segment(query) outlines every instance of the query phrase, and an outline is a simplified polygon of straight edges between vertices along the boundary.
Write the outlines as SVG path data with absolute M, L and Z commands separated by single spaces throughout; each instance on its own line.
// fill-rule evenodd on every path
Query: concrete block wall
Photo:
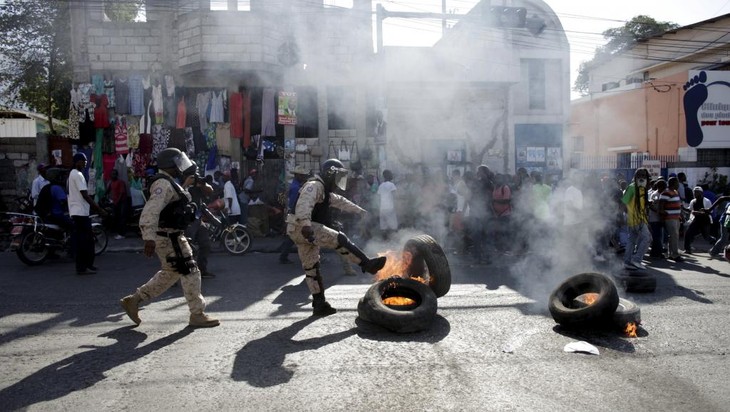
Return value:
M 138 23 L 95 22 L 88 30 L 88 50 L 90 69 L 94 71 L 146 71 L 152 69 L 154 63 L 162 63 L 161 58 L 163 49 L 162 40 L 162 29 L 160 22 Z
M 0 195 L 4 204 L 8 207 L 12 208 L 15 197 L 24 195 L 30 187 L 32 181 L 37 175 L 35 171 L 36 161 L 36 138 L 5 138 L 0 140 Z

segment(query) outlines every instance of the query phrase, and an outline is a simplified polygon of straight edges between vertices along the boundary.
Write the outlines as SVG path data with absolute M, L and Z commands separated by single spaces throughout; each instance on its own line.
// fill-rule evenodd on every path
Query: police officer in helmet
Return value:
M 167 148 L 159 153 L 157 159 L 159 173 L 151 178 L 148 198 L 141 215 L 139 224 L 144 242 L 144 255 L 150 257 L 156 253 L 161 263 L 161 269 L 146 283 L 138 288 L 136 292 L 121 299 L 120 303 L 128 315 L 138 326 L 142 322 L 137 313 L 140 301 L 149 300 L 163 293 L 179 279 L 190 310 L 189 325 L 197 327 L 210 327 L 219 325 L 219 320 L 211 317 L 204 313 L 205 301 L 201 293 L 201 274 L 193 258 L 192 249 L 183 233 L 186 228 L 195 218 L 195 206 L 187 189 L 195 185 L 208 194 L 214 189 L 197 177 L 197 166 L 182 152 L 175 148 Z M 182 186 L 175 181 L 176 178 L 183 182 Z
M 365 215 L 367 212 L 344 197 L 334 193 L 336 188 L 345 191 L 346 187 L 348 171 L 338 159 L 329 159 L 322 163 L 319 175 L 308 180 L 301 188 L 294 212 L 287 217 L 287 234 L 297 246 L 298 252 L 305 274 L 305 280 L 313 299 L 313 316 L 326 316 L 337 312 L 325 299 L 319 259 L 320 247 L 334 249 L 341 255 L 361 267 L 363 272 L 375 274 L 385 265 L 386 257 L 370 258 L 343 233 L 332 229 L 331 206 L 344 212 Z

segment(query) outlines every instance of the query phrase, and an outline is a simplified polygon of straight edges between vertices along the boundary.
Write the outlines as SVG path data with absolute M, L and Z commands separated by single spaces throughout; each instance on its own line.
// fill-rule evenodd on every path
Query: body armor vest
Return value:
M 331 226 L 332 219 L 332 215 L 330 207 L 330 193 L 325 186 L 324 189 L 324 199 L 321 203 L 317 203 L 314 207 L 312 211 L 312 215 L 311 220 L 313 221 L 329 227 Z M 309 181 L 319 181 L 321 184 L 321 179 L 313 178 Z
M 160 174 L 153 176 L 150 183 L 150 187 L 155 180 L 164 179 L 170 183 L 177 194 L 179 199 L 166 205 L 160 213 L 158 226 L 161 228 L 181 230 L 185 229 L 195 220 L 196 206 L 193 202 L 189 201 L 188 197 L 184 191 L 173 179 L 166 175 Z

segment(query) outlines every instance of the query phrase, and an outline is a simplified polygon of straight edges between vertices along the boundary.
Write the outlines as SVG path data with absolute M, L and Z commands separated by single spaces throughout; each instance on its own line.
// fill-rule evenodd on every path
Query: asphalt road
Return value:
M 209 265 L 219 276 L 202 282 L 209 313 L 223 320 L 218 328 L 193 330 L 187 327 L 188 312 L 179 287 L 174 287 L 141 310 L 142 324 L 137 328 L 121 311 L 117 300 L 147 280 L 156 269 L 156 261 L 134 253 L 107 253 L 97 259 L 98 275 L 77 277 L 70 261 L 62 258 L 39 267 L 26 267 L 11 253 L 0 253 L 0 409 L 99 411 L 103 410 L 300 411 L 444 410 L 613 411 L 727 411 L 730 404 L 728 385 L 730 334 L 730 264 L 699 254 L 680 267 L 659 263 L 649 271 L 659 277 L 656 293 L 623 295 L 641 305 L 643 323 L 638 338 L 628 338 L 616 330 L 567 331 L 557 326 L 547 312 L 547 295 L 559 280 L 521 258 L 505 257 L 491 266 L 471 267 L 451 258 L 454 282 L 449 293 L 438 301 L 438 315 L 430 331 L 397 335 L 357 320 L 357 304 L 373 279 L 368 275 L 344 277 L 334 259 L 323 266 L 328 299 L 340 312 L 327 318 L 311 318 L 308 293 L 297 265 L 278 265 L 276 254 L 255 253 L 239 257 L 216 254 Z M 599 348 L 599 356 L 563 352 L 566 343 L 584 340 Z

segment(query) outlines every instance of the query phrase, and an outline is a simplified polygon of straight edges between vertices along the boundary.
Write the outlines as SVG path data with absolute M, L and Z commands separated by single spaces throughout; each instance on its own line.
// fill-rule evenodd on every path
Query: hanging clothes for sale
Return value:
M 231 138 L 238 139 L 243 139 L 243 97 L 240 93 L 236 92 L 229 95 L 229 108 L 230 130 Z
M 251 143 L 251 97 L 249 91 L 242 91 L 243 105 L 243 147 L 248 147 Z
M 126 117 L 122 116 L 116 116 L 115 123 L 115 152 L 118 154 L 128 154 L 129 152 L 128 129 L 127 124 Z
M 209 124 L 207 128 L 205 133 L 206 139 L 206 144 L 207 148 L 211 148 L 215 146 L 216 146 L 216 128 L 215 124 Z
M 175 125 L 176 128 L 186 128 L 186 120 L 187 112 L 186 114 L 185 96 L 181 96 L 177 106 L 176 120 Z
M 111 126 L 103 129 L 102 152 L 106 154 L 116 154 L 115 130 L 115 126 Z
M 113 79 L 104 79 L 104 93 L 107 97 L 108 101 L 108 109 L 115 109 L 116 105 L 116 101 L 115 86 Z
M 219 155 L 231 156 L 231 148 L 230 125 L 226 123 L 218 123 L 216 126 L 216 142 Z
M 94 87 L 94 94 L 100 95 L 104 93 L 104 79 L 102 75 L 100 74 L 95 74 L 91 76 L 91 80 Z
M 275 125 L 276 119 L 275 92 L 273 88 L 267 88 L 263 90 L 262 109 L 262 113 L 261 136 L 276 136 L 276 129 Z
M 155 119 L 155 123 L 160 125 L 164 123 L 164 112 L 163 103 L 162 86 L 163 85 L 160 84 L 152 86 L 152 108 L 154 113 Z
M 96 106 L 94 112 L 94 126 L 97 128 L 106 128 L 110 126 L 108 114 L 108 100 L 106 95 L 102 94 L 96 96 Z
M 165 128 L 163 125 L 154 125 L 152 128 L 153 144 L 152 151 L 152 155 L 155 159 L 159 153 L 167 147 L 170 139 L 170 129 Z
M 79 130 L 79 140 L 80 144 L 88 144 L 95 141 L 96 137 L 96 128 L 94 127 L 93 114 L 93 105 L 89 105 L 89 106 L 81 111 L 84 117 L 84 121 L 80 123 Z
M 151 162 L 151 153 L 139 153 L 135 151 L 132 155 L 133 156 L 132 161 L 133 174 L 137 177 L 145 176 L 145 172 L 148 166 Z
M 206 168 L 205 166 L 206 171 L 211 170 L 215 170 L 218 168 L 217 165 L 217 149 L 214 145 L 210 150 L 208 154 L 208 158 L 206 164 Z
M 177 109 L 178 105 L 176 104 L 174 91 L 175 91 L 173 82 L 172 90 L 173 94 L 171 95 L 165 93 L 164 98 L 164 103 L 163 103 L 165 115 L 165 125 L 169 128 L 176 128 L 177 122 Z M 169 86 L 167 90 L 169 93 Z M 165 76 L 166 79 L 169 76 Z
M 138 74 L 129 75 L 128 84 L 129 106 L 130 110 L 129 114 L 136 116 L 143 116 L 145 109 L 144 100 L 143 77 Z
M 151 155 L 153 150 L 153 136 L 150 134 L 139 134 L 139 146 L 136 152 L 142 154 L 147 154 Z
M 125 159 L 122 155 L 117 155 L 114 166 L 113 170 L 117 170 L 119 180 L 124 181 L 126 185 L 128 194 L 129 194 L 129 187 L 130 187 L 129 183 L 128 170 L 127 163 Z
M 191 158 L 195 155 L 195 149 L 193 129 L 191 127 L 187 127 L 183 130 L 185 131 L 185 135 L 186 153 L 190 159 Z
M 185 133 L 185 129 L 172 129 L 170 132 L 170 139 L 168 145 L 168 147 L 172 148 L 176 148 L 183 152 L 186 152 Z
M 70 92 L 70 99 L 68 129 L 68 138 L 74 140 L 80 140 L 80 132 L 79 128 L 80 124 L 79 120 L 80 118 L 80 105 L 81 101 L 80 92 L 76 88 L 72 88 Z
M 152 134 L 152 119 L 150 115 L 150 111 L 152 102 L 150 101 L 147 106 L 147 108 L 144 113 L 140 118 L 139 123 L 139 127 L 140 133 L 148 134 Z
M 140 139 L 139 121 L 136 117 L 126 116 L 127 132 L 129 147 L 131 149 L 135 149 L 139 147 Z
M 210 104 L 211 96 L 211 92 L 205 92 L 203 93 L 198 93 L 196 100 L 196 108 L 199 116 L 200 128 L 201 132 L 204 133 L 208 127 L 208 109 Z
M 129 86 L 126 78 L 118 78 L 114 80 L 115 104 L 115 113 L 124 115 L 130 113 L 129 106 Z
M 223 97 L 226 92 L 222 91 L 218 93 L 212 91 L 211 99 L 210 120 L 209 118 L 210 123 L 223 123 L 224 119 Z

